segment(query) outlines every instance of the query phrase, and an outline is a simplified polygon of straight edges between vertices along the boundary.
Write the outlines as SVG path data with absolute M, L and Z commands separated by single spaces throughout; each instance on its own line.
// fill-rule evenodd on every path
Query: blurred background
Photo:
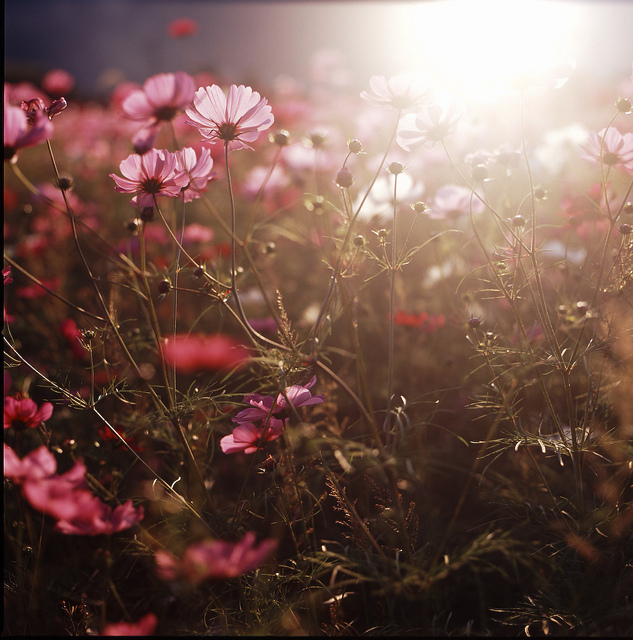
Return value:
M 365 87 L 371 74 L 391 75 L 413 69 L 428 73 L 450 90 L 452 84 L 468 91 L 479 91 L 499 78 L 530 66 L 564 58 L 575 58 L 578 70 L 595 80 L 606 83 L 630 75 L 633 56 L 633 2 L 606 0 L 443 0 L 408 2 L 325 1 L 103 0 L 5 0 L 5 77 L 7 81 L 28 80 L 35 82 L 49 69 L 64 68 L 76 77 L 76 93 L 82 97 L 105 97 L 120 80 L 142 82 L 153 73 L 183 70 L 192 73 L 207 71 L 219 73 L 236 83 L 271 84 L 284 75 L 306 83 L 325 73 L 330 82 Z

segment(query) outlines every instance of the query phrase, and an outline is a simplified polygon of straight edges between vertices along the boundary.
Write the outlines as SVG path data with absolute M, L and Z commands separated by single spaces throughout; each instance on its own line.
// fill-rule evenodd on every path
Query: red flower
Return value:
M 4 430 L 13 427 L 18 430 L 22 430 L 28 428 L 36 428 L 43 422 L 50 418 L 53 412 L 53 406 L 50 402 L 46 402 L 38 409 L 37 405 L 33 400 L 17 395 L 13 397 L 7 396 L 4 400 Z
M 198 584 L 208 579 L 228 579 L 237 577 L 258 567 L 277 546 L 277 541 L 273 539 L 266 539 L 256 546 L 256 537 L 254 532 L 248 532 L 240 542 L 236 543 L 218 540 L 206 539 L 188 546 L 181 560 L 166 551 L 160 550 L 155 555 L 157 576 L 165 580 L 172 580 L 180 576 L 194 584 Z
M 210 370 L 214 371 L 241 367 L 250 357 L 250 350 L 236 339 L 224 334 L 200 335 L 183 335 L 167 338 L 163 350 L 163 358 L 178 369 L 184 372 L 193 372 L 201 370 Z
M 192 18 L 180 18 L 172 21 L 167 28 L 167 36 L 174 38 L 182 38 L 195 35 L 198 31 L 198 25 Z
M 107 624 L 102 631 L 101 636 L 138 636 L 153 635 L 158 621 L 156 615 L 152 613 L 149 613 L 134 623 L 120 622 Z

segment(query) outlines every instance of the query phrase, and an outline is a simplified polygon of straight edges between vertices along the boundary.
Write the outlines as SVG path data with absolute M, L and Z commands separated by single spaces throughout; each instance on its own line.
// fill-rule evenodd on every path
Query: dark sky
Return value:
M 436 2 L 287 1 L 143 0 L 5 0 L 5 65 L 8 79 L 13 81 L 16 70 L 23 74 L 37 74 L 56 67 L 65 68 L 75 76 L 83 93 L 93 94 L 110 87 L 116 79 L 125 79 L 142 82 L 149 76 L 159 72 L 215 70 L 237 83 L 270 82 L 282 74 L 305 79 L 310 57 L 321 48 L 334 48 L 340 51 L 351 73 L 354 85 L 365 86 L 370 75 L 398 73 L 402 57 L 398 32 L 416 40 L 410 25 L 398 26 L 396 6 L 419 6 Z M 576 36 L 584 44 L 580 51 L 581 62 L 596 73 L 619 76 L 630 69 L 633 55 L 633 2 L 602 0 L 592 1 L 561 2 L 581 11 L 593 11 L 587 32 Z M 171 20 L 187 16 L 199 22 L 200 32 L 193 37 L 175 40 L 167 37 L 166 29 Z M 451 23 L 446 21 L 439 25 L 420 24 L 419 46 L 423 46 L 426 31 L 444 29 L 450 44 Z M 540 46 L 535 36 L 534 46 Z

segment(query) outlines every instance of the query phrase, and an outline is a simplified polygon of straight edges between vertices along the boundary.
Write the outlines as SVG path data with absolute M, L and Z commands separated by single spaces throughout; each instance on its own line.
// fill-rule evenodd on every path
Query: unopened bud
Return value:
M 326 140 L 326 134 L 320 132 L 316 132 L 311 134 L 309 139 L 312 147 L 317 148 L 322 147 Z
M 478 328 L 481 324 L 481 319 L 478 317 L 474 317 L 474 316 L 469 318 L 468 323 L 471 328 Z
M 394 175 L 398 175 L 404 171 L 404 166 L 403 164 L 399 162 L 395 161 L 390 163 L 387 167 L 387 171 Z
M 512 224 L 516 227 L 520 227 L 525 225 L 526 221 L 523 215 L 518 214 L 512 218 Z
M 417 213 L 423 213 L 427 211 L 428 210 L 428 206 L 425 202 L 419 201 L 415 202 L 410 205 L 413 210 Z
M 159 293 L 163 295 L 169 292 L 171 285 L 169 281 L 165 279 L 161 281 L 160 281 L 158 285 L 158 289 Z
M 141 210 L 140 217 L 143 222 L 150 222 L 154 217 L 154 208 L 152 207 L 146 207 Z
M 357 139 L 353 139 L 348 141 L 348 148 L 351 153 L 357 154 L 362 153 L 363 149 L 361 142 Z
M 58 181 L 58 188 L 63 191 L 67 191 L 73 188 L 74 182 L 72 177 L 68 176 L 61 176 Z
M 290 133 L 286 130 L 281 130 L 273 134 L 272 132 L 269 136 L 269 140 L 274 143 L 282 147 L 287 146 L 290 141 Z
M 620 97 L 616 102 L 616 108 L 620 113 L 629 114 L 632 110 L 632 106 L 631 101 L 625 98 Z
M 537 199 L 542 200 L 546 199 L 547 195 L 547 194 L 546 190 L 542 187 L 536 187 L 534 190 L 534 197 Z
M 633 231 L 633 227 L 629 224 L 625 223 L 618 228 L 619 232 L 624 235 L 629 235 Z
M 364 236 L 360 235 L 356 235 L 353 240 L 353 242 L 354 246 L 359 247 L 360 247 L 364 246 L 365 242 L 365 240 Z
M 623 212 L 626 214 L 633 214 L 633 202 L 629 201 L 627 201 L 625 205 L 623 207 Z
M 353 181 L 353 177 L 351 171 L 346 167 L 342 167 L 339 171 L 336 178 L 336 183 L 339 187 L 344 188 L 348 188 L 352 185 Z

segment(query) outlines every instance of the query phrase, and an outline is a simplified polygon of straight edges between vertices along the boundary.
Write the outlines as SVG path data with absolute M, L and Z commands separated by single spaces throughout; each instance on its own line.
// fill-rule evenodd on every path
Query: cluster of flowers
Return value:
M 79 459 L 71 469 L 61 474 L 57 474 L 57 463 L 55 457 L 45 446 L 41 446 L 20 459 L 14 450 L 4 442 L 4 476 L 21 486 L 23 494 L 33 508 L 56 519 L 55 529 L 63 534 L 86 535 L 113 534 L 128 528 L 141 521 L 144 516 L 143 507 L 134 508 L 131 499 L 113 509 L 98 498 L 89 490 L 86 480 L 86 466 Z M 46 401 L 40 408 L 32 399 L 15 397 L 4 397 L 4 429 L 14 428 L 18 430 L 37 427 L 52 416 L 54 406 Z
M 313 396 L 310 390 L 316 382 L 316 375 L 305 385 L 293 385 L 285 388 L 284 392 L 278 394 L 276 398 L 255 393 L 244 396 L 244 401 L 252 406 L 239 412 L 232 420 L 238 424 L 231 434 L 222 438 L 220 443 L 223 453 L 230 454 L 240 452 L 250 454 L 260 449 L 268 442 L 274 441 L 282 435 L 284 427 L 288 422 L 291 411 L 300 407 L 314 405 L 324 402 L 324 396 L 320 394 Z

